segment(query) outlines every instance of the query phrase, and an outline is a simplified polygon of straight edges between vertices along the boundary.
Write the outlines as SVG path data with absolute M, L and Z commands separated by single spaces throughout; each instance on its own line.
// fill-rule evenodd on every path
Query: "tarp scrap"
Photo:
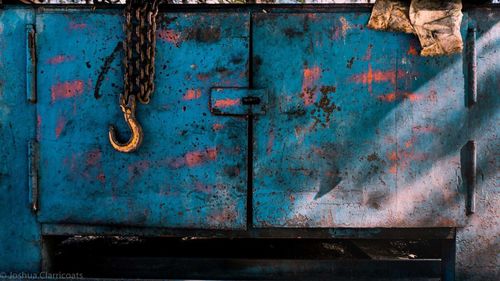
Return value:
M 402 0 L 378 0 L 374 6 L 368 25 L 369 28 L 380 30 L 402 31 L 408 33 L 415 33 L 418 37 L 422 46 L 421 55 L 426 56 L 446 55 L 461 52 L 463 48 L 463 43 L 460 32 L 460 27 L 462 19 L 462 5 L 461 0 L 412 0 L 411 2 Z

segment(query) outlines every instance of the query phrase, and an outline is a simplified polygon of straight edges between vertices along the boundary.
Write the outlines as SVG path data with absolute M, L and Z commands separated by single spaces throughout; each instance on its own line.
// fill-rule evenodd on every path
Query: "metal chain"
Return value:
M 142 142 L 143 136 L 142 127 L 136 118 L 136 99 L 145 104 L 149 103 L 152 94 L 154 90 L 155 59 L 154 61 L 156 42 L 155 38 L 156 28 L 156 18 L 158 11 L 158 2 L 161 0 L 127 0 L 126 7 L 124 14 L 125 18 L 124 29 L 126 35 L 123 45 L 125 55 L 123 60 L 124 68 L 124 92 L 120 97 L 120 104 L 125 120 L 132 132 L 130 139 L 125 143 L 120 142 L 117 138 L 115 126 L 110 126 L 108 136 L 111 144 L 115 150 L 125 153 L 133 152 L 138 149 Z
M 146 104 L 150 102 L 151 95 L 154 91 L 155 63 L 156 27 L 156 19 L 158 12 L 158 8 L 159 0 L 144 1 L 138 0 L 128 0 L 126 6 L 124 28 L 126 35 L 123 45 L 125 54 L 123 62 L 125 67 L 124 78 L 124 94 L 122 98 L 122 103 L 126 104 L 130 96 L 134 94 L 141 103 Z

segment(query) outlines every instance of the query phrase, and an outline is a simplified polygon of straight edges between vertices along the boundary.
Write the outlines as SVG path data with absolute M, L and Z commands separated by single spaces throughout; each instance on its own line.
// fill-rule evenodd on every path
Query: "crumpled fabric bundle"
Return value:
M 410 7 L 409 2 L 405 1 L 395 0 L 378 0 L 375 4 L 373 8 L 372 13 L 368 25 L 369 28 L 380 30 L 385 30 L 402 32 L 409 33 L 415 33 L 409 17 L 409 9 Z
M 422 47 L 421 56 L 430 56 L 445 55 L 462 52 L 463 47 L 463 43 L 460 31 L 460 27 L 462 19 L 462 4 L 461 0 L 412 0 L 411 2 L 400 0 L 377 0 L 373 9 L 368 26 L 370 28 L 381 30 L 385 30 L 400 31 L 408 33 L 415 33 L 418 37 Z

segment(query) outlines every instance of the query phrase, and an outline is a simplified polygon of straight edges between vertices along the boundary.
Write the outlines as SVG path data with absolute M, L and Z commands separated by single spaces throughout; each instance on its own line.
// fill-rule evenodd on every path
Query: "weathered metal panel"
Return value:
M 500 9 L 476 9 L 471 15 L 473 21 L 470 25 L 477 29 L 476 49 L 477 59 L 477 103 L 469 108 L 470 139 L 475 141 L 477 174 L 475 185 L 475 212 L 467 217 L 466 226 L 457 231 L 457 280 L 479 281 L 486 280 L 498 280 L 500 276 L 500 167 L 499 159 L 500 141 L 499 135 L 500 112 Z
M 40 141 L 41 177 L 40 221 L 55 223 L 113 224 L 189 228 L 244 228 L 246 224 L 246 154 L 247 148 L 246 119 L 211 115 L 209 105 L 209 94 L 212 87 L 247 87 L 249 14 L 216 14 L 204 13 L 160 14 L 159 21 L 156 61 L 156 91 L 150 104 L 138 107 L 138 118 L 144 129 L 145 138 L 140 150 L 132 154 L 122 154 L 113 150 L 108 141 L 108 124 L 117 124 L 120 132 L 127 132 L 118 104 L 118 96 L 123 91 L 121 66 L 122 50 L 118 43 L 122 40 L 122 14 L 118 11 L 59 11 L 40 14 L 37 21 L 38 37 L 38 137 Z
M 397 175 L 381 174 L 381 178 L 389 187 L 384 192 L 388 190 L 398 195 L 387 201 L 392 205 L 395 199 L 399 204 L 394 206 L 393 211 L 407 211 L 407 216 L 400 215 L 403 221 L 396 221 L 395 226 L 414 226 L 408 223 L 418 223 L 423 226 L 433 226 L 433 219 L 437 218 L 437 223 L 447 225 L 456 225 L 461 220 L 446 216 L 460 211 L 466 221 L 466 227 L 457 229 L 457 246 L 458 280 L 494 280 L 498 276 L 499 250 L 498 246 L 500 193 L 498 187 L 498 125 L 499 121 L 498 108 L 500 99 L 498 94 L 500 71 L 498 63 L 499 34 L 498 13 L 495 9 L 480 9 L 473 14 L 477 31 L 476 51 L 477 55 L 477 103 L 467 109 L 466 114 L 453 110 L 453 106 L 464 106 L 467 99 L 460 90 L 463 86 L 467 92 L 471 85 L 465 85 L 469 77 L 466 69 L 469 61 L 462 62 L 460 56 L 451 58 L 425 59 L 414 56 L 418 42 L 409 35 L 373 32 L 360 28 L 367 18 L 367 14 L 341 14 L 337 13 L 302 15 L 311 19 L 317 16 L 332 18 L 320 27 L 309 26 L 302 35 L 299 24 L 288 20 L 287 24 L 299 30 L 290 29 L 285 32 L 300 39 L 283 40 L 281 27 L 257 23 L 254 34 L 272 34 L 279 37 L 274 39 L 261 37 L 254 42 L 255 52 L 264 51 L 264 47 L 275 52 L 266 52 L 267 63 L 262 57 L 254 56 L 255 86 L 272 89 L 293 86 L 295 93 L 302 92 L 304 76 L 315 78 L 319 74 L 318 81 L 335 82 L 331 66 L 342 72 L 351 71 L 349 76 L 339 77 L 340 80 L 353 76 L 352 80 L 336 85 L 336 92 L 326 96 L 331 100 L 326 108 L 330 111 L 332 101 L 337 105 L 348 102 L 348 97 L 337 97 L 342 86 L 351 95 L 357 94 L 363 97 L 357 102 L 358 106 L 350 109 L 360 109 L 365 102 L 376 107 L 368 109 L 375 115 L 380 114 L 384 119 L 373 124 L 365 121 L 365 125 L 349 124 L 362 137 L 351 146 L 343 144 L 341 148 L 366 150 L 374 144 L 380 146 L 376 156 L 387 163 L 381 163 L 376 166 L 386 169 L 393 167 L 386 162 L 392 158 L 383 154 L 394 148 L 397 157 L 392 157 L 398 165 L 396 167 Z M 51 104 L 52 85 L 45 83 L 44 100 L 39 109 L 40 113 L 47 114 L 46 119 L 40 114 L 38 134 L 44 159 L 42 163 L 42 189 L 47 188 L 41 199 L 49 198 L 47 206 L 54 214 L 43 213 L 44 200 L 42 200 L 41 221 L 53 222 L 59 227 L 65 228 L 61 221 L 80 223 L 99 224 L 118 223 L 123 224 L 156 225 L 153 218 L 145 222 L 132 215 L 141 208 L 134 206 L 128 220 L 119 220 L 125 209 L 126 198 L 137 199 L 143 208 L 149 199 L 141 195 L 155 189 L 148 186 L 148 182 L 154 184 L 161 181 L 155 179 L 171 167 L 162 168 L 161 158 L 149 150 L 149 154 L 156 155 L 151 162 L 147 161 L 139 163 L 147 163 L 155 167 L 149 172 L 138 173 L 143 185 L 133 185 L 126 189 L 124 183 L 116 184 L 110 183 L 112 177 L 118 176 L 118 171 L 102 177 L 99 169 L 109 163 L 120 163 L 125 166 L 125 176 L 120 178 L 130 179 L 128 165 L 132 163 L 125 162 L 121 156 L 110 156 L 111 152 L 107 150 L 107 141 L 102 137 L 106 135 L 108 123 L 120 125 L 120 131 L 126 132 L 117 104 L 117 97 L 121 90 L 120 50 L 116 45 L 121 39 L 121 12 L 96 9 L 93 20 L 88 23 L 86 18 L 90 11 L 82 10 L 68 10 L 56 13 L 65 21 L 62 25 L 53 22 L 49 25 L 60 33 L 45 38 L 45 46 L 39 46 L 39 53 L 45 54 L 45 59 L 38 60 L 40 64 L 49 64 L 48 60 L 52 57 L 50 68 L 38 71 L 45 81 L 52 81 L 56 86 L 56 78 L 63 79 L 57 82 L 63 84 L 75 78 L 88 82 L 83 84 L 76 83 L 77 89 L 82 85 L 84 90 L 73 97 L 63 98 L 66 104 Z M 5 145 L 0 155 L 0 200 L 0 224 L 0 271 L 37 271 L 40 265 L 39 238 L 38 226 L 29 211 L 28 186 L 28 154 L 27 150 L 28 140 L 36 135 L 35 129 L 36 121 L 34 107 L 27 106 L 26 95 L 33 98 L 35 91 L 27 92 L 29 83 L 26 79 L 31 77 L 29 68 L 27 55 L 31 54 L 27 48 L 26 24 L 31 23 L 28 19 L 32 12 L 27 9 L 12 8 L 7 5 L 7 10 L 0 10 L 0 142 Z M 275 217 L 282 216 L 287 211 L 291 214 L 307 214 L 304 226 L 324 226 L 314 222 L 325 223 L 321 219 L 331 201 L 327 198 L 342 186 L 342 180 L 338 186 L 325 194 L 319 193 L 317 200 L 304 200 L 297 205 L 297 196 L 308 199 L 300 191 L 287 194 L 274 194 L 282 191 L 283 183 L 267 195 L 262 190 L 263 185 L 256 185 L 257 204 L 264 202 L 273 203 L 276 209 L 256 205 L 256 214 L 267 219 L 267 224 L 257 221 L 256 226 L 274 225 L 283 227 L 283 222 L 271 217 L 274 211 Z M 68 233 L 54 230 L 46 230 L 45 234 L 76 234 L 80 233 L 117 235 L 130 233 L 136 235 L 168 235 L 181 236 L 186 233 L 195 236 L 268 237 L 269 233 L 281 237 L 337 237 L 339 231 L 346 237 L 358 237 L 348 229 L 317 229 L 309 233 L 305 227 L 289 233 L 286 228 L 272 229 L 260 229 L 256 231 L 199 231 L 185 232 L 181 229 L 134 228 L 133 233 L 120 227 L 107 232 L 96 230 L 90 226 L 80 224 L 80 228 L 70 226 Z M 476 144 L 477 163 L 476 194 L 476 212 L 466 217 L 463 197 L 465 190 L 461 187 L 457 188 L 459 193 L 445 189 L 441 192 L 430 192 L 435 190 L 433 186 L 421 189 L 423 184 L 434 183 L 433 177 L 442 178 L 435 169 L 444 171 L 444 185 L 439 185 L 450 189 L 455 185 L 454 181 L 446 183 L 446 179 L 452 179 L 447 165 L 457 167 L 457 149 L 463 140 L 474 140 Z M 341 208 L 355 208 L 355 204 L 368 204 L 374 207 L 350 215 L 354 222 L 363 218 L 377 226 L 382 226 L 389 213 L 389 207 L 384 207 L 386 200 L 373 199 L 359 195 L 359 189 L 345 189 L 334 197 L 344 200 L 333 209 L 337 214 L 342 214 Z M 267 140 L 274 138 L 274 143 L 280 143 L 280 139 L 270 134 L 268 139 L 261 135 L 271 131 L 260 130 L 277 119 L 278 113 L 298 119 L 301 114 L 310 117 L 300 117 L 304 126 L 309 124 L 312 111 L 300 110 L 305 104 L 295 97 L 281 106 L 278 112 L 266 112 L 266 116 L 259 116 L 256 124 L 257 140 L 255 144 L 257 155 L 256 160 L 263 162 L 263 149 L 267 153 Z M 159 45 L 168 46 L 181 41 L 179 48 L 172 45 L 172 49 L 162 51 L 164 59 L 192 54 L 192 49 L 184 48 L 190 41 L 198 48 L 197 44 L 186 35 L 180 37 L 179 33 L 192 34 L 176 27 L 177 19 L 169 26 L 163 26 L 159 34 L 160 40 Z M 375 124 L 379 127 L 389 129 L 383 135 L 396 135 L 397 145 L 381 144 L 376 139 L 370 144 L 364 143 L 366 131 Z M 270 153 L 282 155 L 282 163 L 298 164 L 297 160 L 289 161 L 287 154 L 306 150 L 297 144 L 281 142 L 281 146 L 271 145 Z M 240 136 L 246 129 L 246 121 L 230 117 L 205 117 L 209 118 L 222 118 L 220 122 L 207 130 L 217 130 L 223 127 L 223 123 L 231 121 L 234 128 L 242 126 L 242 130 L 236 130 L 234 141 L 239 143 L 241 139 L 246 139 L 246 135 Z M 314 150 L 306 160 L 311 162 L 309 169 L 328 170 L 328 158 L 335 159 L 333 154 L 323 157 L 315 156 Z M 187 96 L 196 97 L 200 95 L 199 104 L 205 104 L 208 115 L 208 100 L 209 86 L 201 85 L 203 90 L 199 92 L 177 86 L 174 90 L 184 90 Z M 60 121 L 63 126 L 56 130 L 60 113 L 69 114 L 74 108 L 75 112 L 82 110 L 80 104 L 85 105 L 80 118 L 70 117 L 67 121 L 78 120 L 77 125 Z M 326 65 L 320 65 L 320 73 L 314 67 L 306 72 L 300 58 L 311 59 L 313 54 L 318 57 L 318 61 L 324 60 Z M 67 162 L 74 169 L 72 173 L 65 167 L 59 175 L 59 169 L 49 165 L 60 163 L 59 153 L 76 156 Z M 150 105 L 140 109 L 139 118 L 153 118 L 146 115 L 157 115 L 159 110 L 154 102 Z M 382 182 L 373 175 L 368 182 L 372 185 L 363 185 L 362 191 L 379 191 Z M 315 38 L 321 32 L 330 33 L 332 38 L 339 38 L 334 42 L 330 42 L 323 38 L 323 45 L 315 46 Z M 95 154 L 101 167 L 93 165 L 94 154 L 90 153 L 88 158 L 84 149 L 80 151 L 78 147 L 90 150 L 94 148 L 105 149 L 99 153 Z M 344 132 L 350 131 L 348 124 L 339 124 L 330 122 L 326 130 L 333 131 L 343 127 Z M 185 62 L 180 62 L 170 67 L 170 62 L 164 64 L 166 68 L 161 79 L 167 79 L 166 75 L 173 73 L 166 71 L 179 68 Z M 184 203 L 183 208 L 189 209 L 187 197 L 180 196 L 178 201 L 172 200 L 164 201 L 172 205 Z M 190 110 L 189 102 L 177 99 L 178 105 L 163 100 L 162 102 L 176 108 L 186 106 L 186 110 Z M 289 178 L 281 177 L 288 183 L 304 182 L 304 176 L 296 177 L 298 170 Z M 367 229 L 368 233 L 375 233 L 378 238 L 393 237 L 386 232 L 375 229 Z M 182 74 L 188 72 L 182 69 L 169 83 L 179 86 L 178 81 L 184 81 Z M 360 161 L 349 173 L 372 167 Z M 366 100 L 370 89 L 373 97 L 388 102 L 379 104 Z M 221 80 L 213 78 L 210 87 L 229 87 L 229 83 L 219 84 Z M 201 202 L 198 192 L 192 192 L 190 197 L 195 206 Z M 294 78 L 280 85 L 278 71 L 284 72 L 284 77 Z M 293 14 L 288 15 L 258 15 L 255 19 L 275 16 L 277 23 L 280 16 L 297 17 Z M 275 66 L 267 61 L 274 56 L 281 56 L 275 70 L 271 71 Z M 262 183 L 263 171 L 256 168 L 256 183 Z M 418 69 L 418 75 L 401 76 L 400 68 L 403 72 Z M 425 123 L 443 126 L 442 130 L 420 125 L 422 119 Z M 232 83 L 233 87 L 246 87 L 248 82 L 243 79 L 238 83 Z M 76 206 L 71 216 L 58 207 L 67 204 L 67 211 Z M 278 103 L 279 95 L 272 95 L 268 106 Z M 61 190 L 64 181 L 69 185 L 73 185 L 72 191 L 69 186 L 58 196 L 56 192 Z M 321 86 L 312 93 L 321 101 L 322 97 Z M 321 139 L 304 135 L 304 140 L 313 143 Z M 168 175 L 179 176 L 175 179 L 178 183 L 186 175 L 179 172 Z M 217 204 L 221 202 L 207 195 L 203 200 Z M 106 192 L 121 196 L 105 201 Z M 304 90 L 318 85 L 313 83 L 306 79 Z M 309 188 L 309 198 L 315 197 L 319 190 Z M 438 86 L 435 97 L 430 94 L 432 83 Z M 103 213 L 111 211 L 119 211 L 120 214 L 111 214 L 112 218 L 106 218 Z M 38 12 L 40 18 L 49 17 L 44 14 L 51 10 L 41 9 Z M 321 133 L 320 137 L 330 141 L 332 133 Z M 79 19 L 70 29 L 67 25 L 70 19 Z M 180 194 L 185 191 L 178 187 L 169 194 Z M 96 95 L 101 97 L 92 103 L 92 96 L 96 93 L 95 88 L 100 88 Z M 338 16 L 344 16 L 348 25 L 346 29 Z M 395 75 L 383 78 L 392 69 L 396 69 Z M 369 44 L 373 44 L 370 60 L 367 52 Z M 327 8 L 318 6 L 317 10 L 332 11 L 333 7 Z M 320 110 L 320 120 L 325 120 L 327 114 Z M 209 133 L 198 128 L 194 132 L 203 135 Z M 239 157 L 246 153 L 244 144 L 237 153 L 242 153 Z M 56 57 L 67 52 L 75 57 Z M 43 31 L 44 23 L 36 26 L 39 32 Z M 212 62 L 203 64 L 206 69 L 211 69 Z M 451 143 L 450 152 L 446 152 L 443 148 Z M 428 238 L 415 230 L 412 234 Z M 317 7 L 308 6 L 307 11 L 314 11 Z M 351 205 L 347 204 L 349 197 L 355 199 Z M 87 141 L 89 136 L 94 139 L 94 145 Z M 430 92 L 421 96 L 421 88 Z M 149 131 L 158 129 L 156 125 L 151 125 Z M 326 179 L 318 177 L 319 186 Z M 202 44 L 209 50 L 207 44 L 221 46 L 206 42 Z M 359 110 L 359 116 L 370 115 Z M 381 215 L 379 222 L 371 217 Z M 331 111 L 339 114 L 346 109 L 340 105 L 341 112 Z M 314 107 L 313 103 L 308 98 L 308 106 Z M 173 211 L 168 211 L 169 218 L 173 218 Z M 182 135 L 176 141 L 181 142 L 185 140 Z M 357 151 L 350 161 L 356 161 Z M 275 163 L 273 159 L 267 158 L 269 164 Z M 144 208 L 154 208 L 155 202 Z M 213 15 L 214 19 L 227 13 Z M 258 65 L 265 65 L 265 73 Z M 462 72 L 466 77 L 462 80 L 459 75 Z M 212 138 L 220 137 L 216 134 L 210 133 Z M 217 65 L 228 65 L 226 60 Z M 405 86 L 416 92 L 405 91 Z M 416 177 L 423 181 L 413 183 Z M 206 210 L 215 210 L 211 204 Z M 281 49 L 294 52 L 281 53 Z M 435 109 L 427 105 L 424 101 L 428 101 Z M 186 131 L 191 131 L 195 127 L 187 127 Z M 433 206 L 446 206 L 440 210 Z M 426 153 L 431 155 L 427 158 L 421 156 Z M 64 143 L 58 143 L 60 138 L 64 138 Z M 282 132 L 282 137 L 289 133 L 296 132 Z M 431 146 L 430 152 L 422 151 Z M 286 118 L 284 124 L 292 124 Z M 395 121 L 393 127 L 387 121 Z M 349 155 L 341 149 L 341 155 Z M 140 161 L 138 157 L 132 157 L 134 161 Z M 293 204 L 285 199 L 296 200 Z M 182 217 L 172 219 L 180 222 Z M 405 184 L 413 189 L 404 189 Z M 206 227 L 208 224 L 200 224 L 199 227 Z M 269 78 L 262 74 L 273 74 Z M 241 175 L 245 174 L 245 169 L 241 169 Z M 100 184 L 102 179 L 106 179 L 106 183 Z M 410 205 L 404 198 L 412 200 Z M 383 116 L 384 111 L 389 112 L 387 116 Z M 78 184 L 78 181 L 85 181 L 85 184 Z M 324 47 L 324 42 L 328 43 L 328 48 Z M 462 133 L 466 135 L 466 139 L 462 139 Z M 434 237 L 433 229 L 428 229 Z M 203 57 L 212 58 L 204 53 Z M 464 125 L 464 121 L 467 127 L 456 128 Z M 284 63 L 285 57 L 290 63 Z M 365 238 L 374 238 L 371 234 Z M 302 124 L 297 120 L 297 127 Z M 77 134 L 77 129 L 84 132 Z M 375 206 L 382 206 L 380 211 Z M 85 31 L 89 25 L 92 29 Z M 80 199 L 86 203 L 76 202 Z M 240 215 L 245 211 L 238 206 L 241 210 Z M 175 138 L 164 138 L 169 141 Z M 112 210 L 111 205 L 118 207 Z M 266 8 L 269 12 L 274 8 Z M 350 140 L 346 136 L 345 143 Z M 202 158 L 204 154 L 196 154 Z M 405 147 L 408 140 L 409 148 Z M 321 220 L 314 221 L 318 216 Z M 340 68 L 345 63 L 345 69 Z M 323 105 L 328 101 L 323 99 Z M 185 156 L 181 153 L 179 159 Z M 372 155 L 370 159 L 377 160 Z M 447 85 L 443 89 L 440 85 Z M 453 141 L 454 136 L 459 139 Z M 312 213 L 318 214 L 315 218 Z M 361 226 L 353 224 L 352 227 Z M 403 182 L 403 187 L 398 183 Z M 370 72 L 369 63 L 372 67 Z
M 31 9 L 13 9 L 7 8 L 0 11 L 0 143 L 3 147 L 0 151 L 0 272 L 8 270 L 17 271 L 33 272 L 39 269 L 41 256 L 40 249 L 40 228 L 36 221 L 35 216 L 30 210 L 28 180 L 28 143 L 35 134 L 35 107 L 28 103 L 26 95 L 27 59 L 25 55 L 29 49 L 26 26 L 32 22 L 34 14 Z
M 266 227 L 431 227 L 460 225 L 464 219 L 464 194 L 460 172 L 460 149 L 467 141 L 463 65 L 462 56 L 424 58 L 417 55 L 418 40 L 408 35 L 373 31 L 365 28 L 369 13 L 341 13 L 281 14 L 255 14 L 253 33 L 253 59 L 255 88 L 268 88 L 270 101 L 266 114 L 255 121 L 254 166 L 254 226 Z

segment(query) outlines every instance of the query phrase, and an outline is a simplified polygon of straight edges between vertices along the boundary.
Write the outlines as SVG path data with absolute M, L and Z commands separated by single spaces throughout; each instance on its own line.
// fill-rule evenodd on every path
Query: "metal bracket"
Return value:
M 38 204 L 39 192 L 39 184 L 38 180 L 39 176 L 39 168 L 38 164 L 39 160 L 39 143 L 35 140 L 30 140 L 28 144 L 28 164 L 29 172 L 28 170 L 29 179 L 28 177 L 29 193 L 29 203 L 32 211 L 36 213 L 39 208 Z
M 250 115 L 258 115 L 265 114 L 265 106 L 267 103 L 267 91 L 264 89 L 232 88 L 212 88 L 210 94 L 210 111 L 216 115 L 231 115 L 235 116 Z
M 37 64 L 36 51 L 36 32 L 34 24 L 26 24 L 26 37 L 27 41 L 26 52 L 26 92 L 27 100 L 31 103 L 36 103 L 37 99 L 36 88 L 36 68 Z

